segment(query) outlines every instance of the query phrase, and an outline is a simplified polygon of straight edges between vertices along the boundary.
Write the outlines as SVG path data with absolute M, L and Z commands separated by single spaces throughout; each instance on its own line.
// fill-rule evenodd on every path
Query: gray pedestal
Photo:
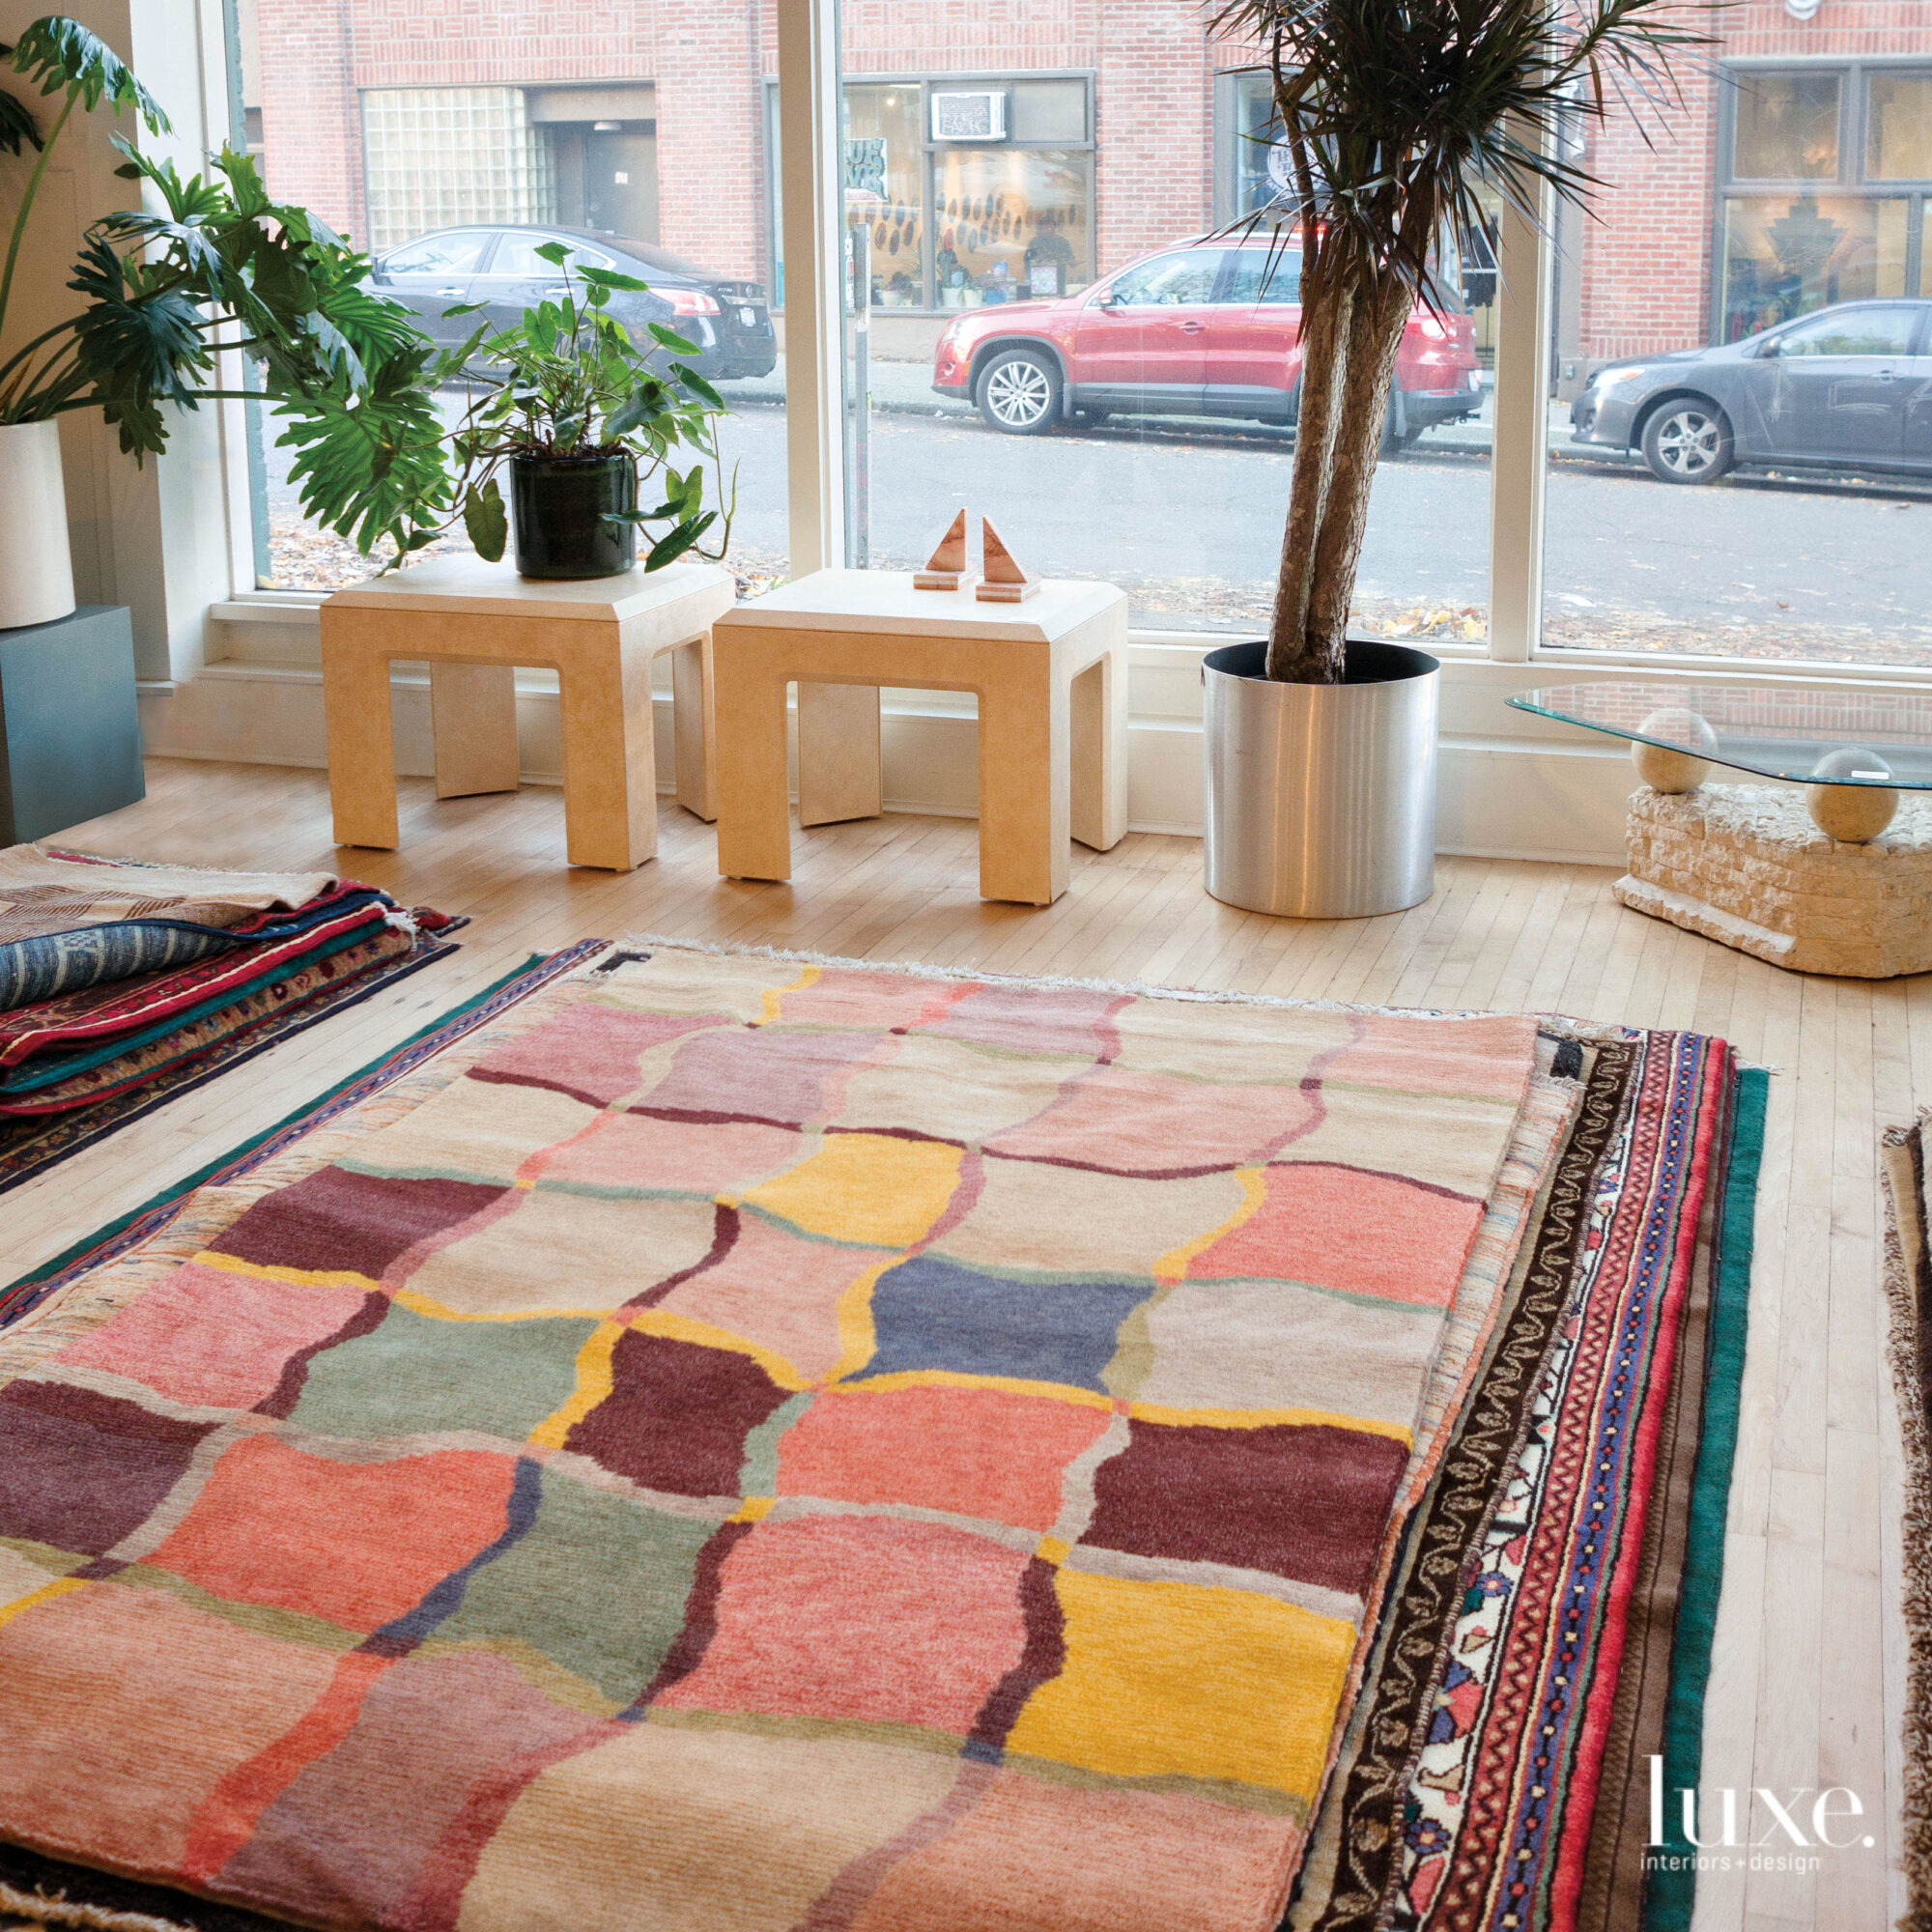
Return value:
M 0 846 L 32 841 L 144 798 L 130 615 L 123 608 L 87 606 L 58 622 L 0 630 Z

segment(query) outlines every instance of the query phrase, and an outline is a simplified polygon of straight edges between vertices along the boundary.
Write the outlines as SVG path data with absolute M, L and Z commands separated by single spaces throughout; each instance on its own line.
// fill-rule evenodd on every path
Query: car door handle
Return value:
M 448 297 L 458 297 L 466 293 L 465 285 L 453 285 L 437 289 L 435 293 L 440 296 Z
M 1205 327 L 1205 323 L 1195 320 L 1181 321 L 1178 326 L 1180 331 L 1191 334 L 1201 333 Z

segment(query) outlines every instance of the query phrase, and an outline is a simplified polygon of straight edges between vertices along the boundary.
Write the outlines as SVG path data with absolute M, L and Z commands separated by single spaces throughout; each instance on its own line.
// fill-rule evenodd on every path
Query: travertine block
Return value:
M 1644 786 L 1631 797 L 1627 839 L 1628 873 L 1614 887 L 1619 901 L 1794 971 L 1882 979 L 1932 970 L 1932 806 L 1915 793 L 1904 798 L 1889 829 L 1867 844 L 1835 842 L 1813 823 L 1802 793 L 1753 785 L 1707 785 L 1690 793 L 1667 796 Z

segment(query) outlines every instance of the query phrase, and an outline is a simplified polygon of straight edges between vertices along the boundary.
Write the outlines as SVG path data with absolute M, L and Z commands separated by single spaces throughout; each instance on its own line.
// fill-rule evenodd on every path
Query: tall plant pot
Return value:
M 55 621 L 72 614 L 75 607 L 57 421 L 0 425 L 0 631 Z
M 1425 900 L 1433 890 L 1439 662 L 1425 652 L 1395 644 L 1350 640 L 1346 648 L 1347 682 L 1332 687 L 1279 683 L 1264 676 L 1265 644 L 1246 641 L 1211 651 L 1205 660 L 1206 884 L 1210 895 L 1242 909 L 1296 918 L 1358 918 L 1399 910 Z
M 541 579 L 591 579 L 621 574 L 635 567 L 635 525 L 610 521 L 611 513 L 627 513 L 637 508 L 636 461 L 626 452 L 569 457 L 513 456 L 509 465 L 517 569 L 523 576 Z

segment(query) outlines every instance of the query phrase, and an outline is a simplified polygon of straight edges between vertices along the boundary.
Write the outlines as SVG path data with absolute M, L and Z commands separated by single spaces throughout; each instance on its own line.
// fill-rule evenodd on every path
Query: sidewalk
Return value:
M 948 418 L 978 417 L 972 405 L 940 396 L 930 387 L 930 363 L 872 361 L 869 368 L 871 406 L 877 412 Z M 1492 392 L 1486 388 L 1478 416 L 1425 432 L 1413 446 L 1417 451 L 1487 457 L 1492 450 Z M 721 392 L 729 404 L 782 405 L 785 394 L 784 357 L 767 377 L 721 384 Z M 1569 404 L 1550 403 L 1548 439 L 1551 453 L 1611 463 L 1627 460 L 1607 448 L 1577 445 L 1572 442 Z M 1208 424 L 1267 433 L 1250 421 L 1203 417 L 1143 417 L 1128 420 L 1158 421 L 1178 427 Z

